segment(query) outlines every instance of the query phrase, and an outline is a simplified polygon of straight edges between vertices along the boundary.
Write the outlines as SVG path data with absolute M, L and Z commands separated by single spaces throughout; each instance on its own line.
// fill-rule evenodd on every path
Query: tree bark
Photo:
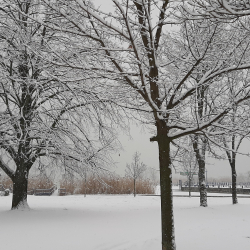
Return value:
M 162 225 L 162 250 L 175 250 L 176 248 L 175 244 L 174 223 L 173 207 L 172 184 L 172 172 L 171 168 L 170 147 L 170 142 L 169 138 L 165 135 L 166 136 L 158 136 L 159 157 L 160 173 L 161 200 L 161 215 L 162 221 L 161 219 Z M 160 135 L 160 133 L 157 134 Z
M 206 145 L 206 141 L 202 136 L 194 135 L 193 147 L 196 155 L 197 163 L 198 161 L 199 171 L 198 176 L 199 180 L 200 200 L 200 206 L 205 207 L 207 207 L 207 196 L 206 183 L 205 170 L 206 172 L 205 165 L 205 161 Z M 205 97 L 206 87 L 202 85 L 197 90 L 197 95 L 198 113 L 197 111 L 200 120 L 203 120 L 204 115 L 206 114 L 206 110 Z M 201 76 L 199 75 L 197 80 L 199 81 Z
M 237 194 L 237 175 L 235 165 L 235 161 L 231 163 L 232 179 L 232 200 L 233 204 L 237 204 L 238 203 Z
M 237 196 L 237 181 L 236 164 L 236 152 L 234 152 L 235 148 L 235 135 L 233 135 L 232 138 L 232 152 L 230 152 L 230 150 L 225 149 L 227 156 L 231 168 L 232 178 L 232 191 L 231 189 L 232 195 L 232 202 L 233 204 L 237 204 L 238 203 Z M 224 139 L 224 144 L 225 148 L 229 148 L 225 140 L 225 137 Z M 238 148 L 241 142 L 241 139 L 238 145 L 236 150 L 238 150 Z M 243 137 L 242 138 L 243 140 Z
M 194 135 L 193 143 L 193 147 L 196 155 L 197 163 L 198 161 L 199 170 L 198 174 L 199 182 L 200 200 L 200 206 L 205 207 L 207 207 L 207 196 L 206 183 L 205 170 L 206 172 L 205 165 L 205 141 L 204 143 L 201 139 L 202 146 L 200 150 L 198 144 L 199 137 L 198 135 Z
M 15 175 L 12 179 L 13 183 L 13 189 L 12 208 L 11 207 L 12 210 L 19 209 L 26 209 L 30 207 L 28 207 L 27 198 L 28 180 L 28 175 L 29 171 L 26 169 L 18 168 L 16 171 Z
M 205 162 L 203 161 L 202 160 L 199 164 L 199 174 L 198 172 L 199 180 L 200 197 L 200 206 L 205 207 L 207 207 L 207 194 L 205 178 Z
M 188 178 L 189 184 L 188 182 L 189 186 L 189 197 L 191 197 L 191 173 L 189 173 Z

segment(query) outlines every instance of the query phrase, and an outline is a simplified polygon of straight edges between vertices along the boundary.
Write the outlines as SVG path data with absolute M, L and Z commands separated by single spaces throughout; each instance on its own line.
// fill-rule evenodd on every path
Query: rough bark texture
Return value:
M 199 171 L 198 175 L 199 179 L 200 198 L 200 206 L 205 207 L 207 207 L 207 192 L 205 178 L 205 161 L 201 160 L 199 162 Z
M 176 248 L 175 244 L 174 223 L 173 208 L 172 185 L 172 172 L 171 168 L 170 149 L 170 141 L 167 136 L 164 136 L 158 133 L 159 160 L 160 168 L 160 177 L 161 197 L 161 201 L 162 235 L 162 250 L 175 250 Z
M 198 145 L 199 140 L 199 136 L 197 135 L 195 135 L 193 141 L 193 146 L 198 164 L 199 168 L 198 176 L 199 180 L 200 199 L 200 206 L 205 207 L 207 207 L 207 194 L 206 185 L 206 181 L 205 170 L 206 172 L 205 165 L 205 141 L 204 143 L 201 139 L 201 143 L 202 145 L 201 150 Z
M 233 204 L 237 204 L 238 203 L 237 196 L 237 181 L 236 164 L 236 152 L 232 151 L 231 155 L 232 155 L 230 163 L 232 174 L 232 200 Z M 233 135 L 232 138 L 232 149 L 235 150 L 235 135 Z M 241 141 L 240 141 L 237 147 L 237 150 L 239 146 L 241 142 Z M 230 154 L 229 151 L 228 153 Z
M 237 181 L 236 164 L 236 153 L 232 151 L 230 156 L 230 151 L 226 151 L 231 168 L 232 178 L 232 202 L 233 204 L 237 204 L 238 203 L 237 194 Z M 235 147 L 235 136 L 233 136 L 232 139 L 232 148 L 234 151 Z
M 232 176 L 232 200 L 233 204 L 237 204 L 238 203 L 237 194 L 237 176 L 235 167 L 235 163 L 233 166 L 231 164 Z
M 15 174 L 15 177 L 11 180 L 13 180 L 13 189 L 12 208 L 11 208 L 12 210 L 19 209 L 26 209 L 28 208 L 27 199 L 28 178 L 28 171 L 23 169 L 18 169 Z
M 231 158 L 229 157 L 230 153 L 231 152 L 227 151 L 228 160 L 229 160 L 231 168 L 232 176 L 232 202 L 233 204 L 237 204 L 238 203 L 237 196 L 237 181 L 236 164 L 236 155 L 235 148 L 237 152 L 241 142 L 244 137 L 239 141 L 238 146 L 236 146 L 236 135 L 232 135 L 232 147 Z M 233 122 L 235 122 L 235 118 L 236 108 L 235 106 L 234 109 Z
M 205 170 L 206 172 L 205 165 L 205 161 L 206 145 L 206 141 L 203 137 L 198 135 L 194 135 L 193 142 L 193 148 L 195 152 L 197 161 L 198 162 L 199 170 L 198 176 L 199 180 L 200 200 L 200 206 L 205 207 L 207 207 L 207 198 L 206 181 Z M 203 120 L 204 115 L 206 114 L 206 110 L 205 97 L 206 87 L 202 85 L 197 90 L 197 97 L 198 113 L 197 111 L 200 120 Z M 200 74 L 197 79 L 198 82 L 201 78 Z

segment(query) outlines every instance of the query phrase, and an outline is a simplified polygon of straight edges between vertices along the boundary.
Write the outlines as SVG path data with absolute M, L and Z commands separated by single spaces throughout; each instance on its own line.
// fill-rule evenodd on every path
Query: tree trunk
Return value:
M 205 161 L 203 161 L 202 158 L 199 162 L 199 174 L 198 172 L 199 180 L 200 197 L 200 206 L 207 207 L 207 192 L 206 187 L 205 170 L 206 172 L 205 167 Z
M 200 200 L 200 206 L 205 207 L 207 207 L 207 198 L 206 181 L 205 170 L 206 172 L 205 166 L 205 162 L 206 142 L 205 142 L 201 140 L 200 143 L 202 144 L 201 146 L 201 150 L 199 147 L 199 137 L 198 135 L 194 135 L 193 143 L 193 147 L 196 155 L 197 163 L 198 161 L 199 170 L 198 174 L 199 182 Z
M 200 206 L 205 207 L 207 207 L 207 194 L 206 185 L 205 170 L 206 172 L 205 166 L 205 162 L 206 144 L 206 140 L 203 136 L 195 135 L 194 136 L 193 146 L 195 153 L 199 168 L 199 171 L 198 175 L 199 179 L 200 199 Z M 201 121 L 206 113 L 207 105 L 206 106 L 205 98 L 206 86 L 202 85 L 197 89 L 198 115 Z M 201 78 L 201 75 L 198 75 L 197 82 L 199 82 Z
M 86 197 L 87 189 L 87 176 L 86 169 L 85 167 L 85 170 L 84 179 L 85 177 L 84 182 L 84 197 Z
M 189 173 L 188 177 L 188 181 L 189 183 L 188 182 L 189 186 L 189 197 L 191 197 L 191 173 Z
M 232 200 L 233 204 L 237 204 L 238 203 L 237 196 L 237 175 L 235 165 L 235 161 L 231 163 L 232 179 Z
M 229 163 L 231 167 L 232 179 L 232 191 L 231 189 L 232 195 L 232 200 L 233 204 L 237 204 L 238 203 L 237 196 L 237 181 L 236 164 L 236 152 L 234 152 L 235 148 L 235 135 L 233 135 L 232 138 L 232 153 L 231 151 L 226 149 L 226 152 Z M 227 148 L 229 148 L 226 142 L 225 137 L 224 139 L 224 146 Z M 238 147 L 239 147 L 241 140 L 236 148 L 238 149 Z M 243 140 L 243 137 L 242 138 Z
M 175 250 L 176 248 L 175 244 L 174 225 L 173 207 L 172 184 L 172 172 L 171 168 L 170 149 L 170 141 L 167 136 L 161 136 L 158 140 L 159 153 L 160 175 L 161 198 L 161 211 L 162 233 L 162 250 Z
M 134 198 L 136 195 L 136 179 L 134 177 Z
M 232 200 L 233 204 L 237 204 L 238 203 L 237 196 L 237 181 L 236 164 L 236 153 L 233 151 L 232 151 L 232 155 L 230 163 L 232 174 Z M 235 135 L 233 135 L 232 138 L 232 150 L 234 150 L 235 150 Z M 230 154 L 230 152 L 227 153 Z
M 28 207 L 27 198 L 28 180 L 28 170 L 18 169 L 17 168 L 15 175 L 12 180 L 13 182 L 13 189 L 12 208 L 11 207 L 12 210 L 19 209 L 26 209 L 30 207 Z

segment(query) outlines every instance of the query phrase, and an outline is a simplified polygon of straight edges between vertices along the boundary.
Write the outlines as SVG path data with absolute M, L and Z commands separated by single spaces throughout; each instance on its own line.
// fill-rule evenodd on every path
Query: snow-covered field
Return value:
M 55 196 L 45 197 L 29 196 L 28 201 L 31 211 L 10 211 L 11 201 L 11 196 L 5 197 L 0 197 L 0 244 L 2 250 L 53 250 L 57 249 L 64 250 L 161 250 L 160 211 L 160 196 L 128 196 L 96 195 L 84 197 L 75 195 L 63 197 Z M 250 245 L 250 198 L 239 198 L 239 205 L 231 205 L 231 197 L 208 198 L 209 207 L 205 208 L 199 207 L 199 197 L 174 197 L 174 206 L 176 237 L 177 250 L 248 250 Z

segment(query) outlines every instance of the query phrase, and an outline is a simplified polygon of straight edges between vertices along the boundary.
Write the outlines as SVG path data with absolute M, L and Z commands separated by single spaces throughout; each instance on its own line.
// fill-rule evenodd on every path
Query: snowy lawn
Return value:
M 8 250 L 53 250 L 57 249 L 64 250 L 161 250 L 160 213 L 160 196 L 126 196 L 96 195 L 84 197 L 79 195 L 62 197 L 56 196 L 45 197 L 29 196 L 28 201 L 31 211 L 10 211 L 11 201 L 11 196 L 5 197 L 0 197 L 0 235 L 1 249 Z M 209 207 L 205 208 L 199 207 L 199 198 L 174 197 L 174 206 L 176 237 L 177 250 L 248 250 L 250 243 L 250 198 L 239 198 L 239 205 L 231 205 L 231 198 L 208 198 Z

